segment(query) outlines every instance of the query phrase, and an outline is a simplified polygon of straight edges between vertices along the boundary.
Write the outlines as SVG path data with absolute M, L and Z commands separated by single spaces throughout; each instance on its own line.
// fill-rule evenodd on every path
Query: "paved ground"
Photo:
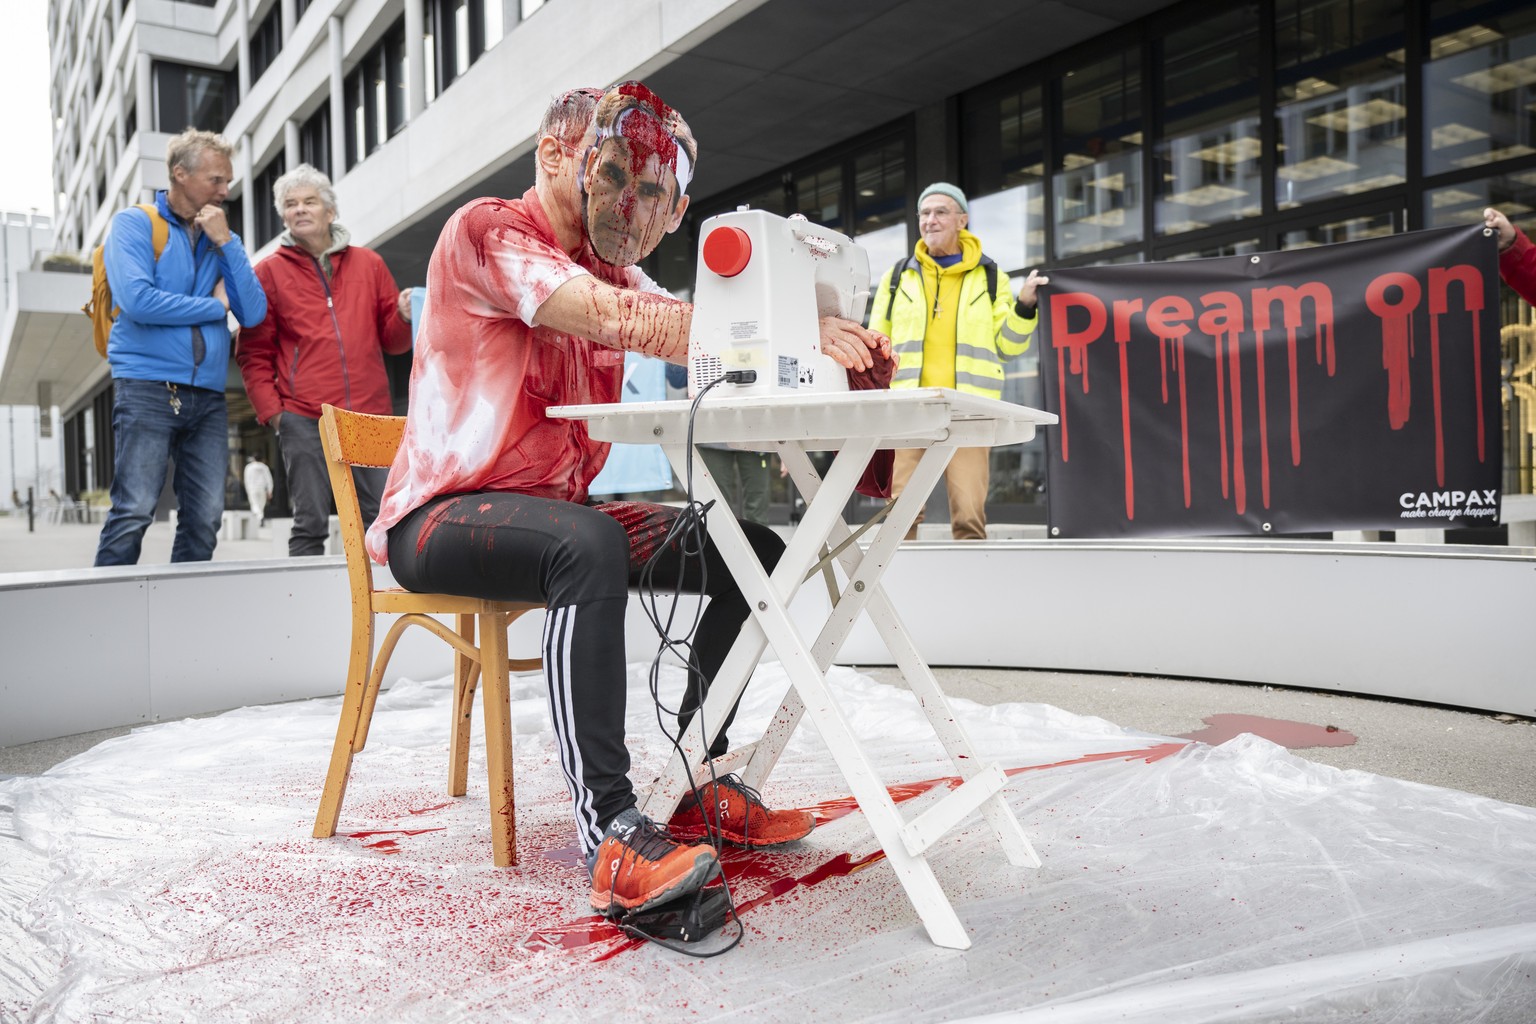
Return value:
M 1050 704 L 1071 712 L 1101 717 L 1124 727 L 1175 737 L 1200 732 L 1208 715 L 1247 715 L 1271 721 L 1247 723 L 1249 730 L 1291 747 L 1308 759 L 1346 769 L 1357 769 L 1536 806 L 1536 725 L 1530 720 L 1378 699 L 1238 684 L 1147 677 L 984 669 L 950 668 L 937 673 L 950 694 L 984 703 L 1030 701 Z M 0 573 L 90 566 L 99 525 L 36 523 L 30 534 L 24 517 L 0 517 Z M 108 738 L 128 732 L 123 728 L 0 749 L 0 775 L 36 774 Z M 282 557 L 270 538 L 219 543 L 214 560 L 241 560 Z M 168 561 L 171 537 L 167 524 L 156 523 L 146 536 L 142 563 Z M 900 682 L 893 668 L 866 668 L 876 679 Z M 1341 742 L 1346 732 L 1357 739 L 1351 746 L 1311 746 L 1312 741 Z
M 40 515 L 34 518 L 30 531 L 25 511 L 0 516 L 0 573 L 90 567 L 93 563 L 101 523 L 49 523 Z M 257 539 L 236 541 L 220 539 L 215 549 L 214 561 L 261 559 L 286 556 L 273 543 L 269 530 L 263 529 Z M 165 522 L 155 522 L 146 533 L 141 552 L 140 564 L 168 563 L 173 539 L 172 528 Z

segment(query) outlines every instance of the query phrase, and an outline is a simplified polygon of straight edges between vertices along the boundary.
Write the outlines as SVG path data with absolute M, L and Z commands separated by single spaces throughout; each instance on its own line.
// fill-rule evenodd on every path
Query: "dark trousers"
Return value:
M 628 776 L 630 763 L 625 741 L 626 677 L 624 623 L 627 596 L 654 552 L 662 550 L 653 577 L 658 592 L 702 593 L 710 598 L 694 639 L 694 653 L 704 682 L 691 678 L 679 714 L 680 729 L 688 723 L 746 619 L 749 607 L 712 542 L 704 545 L 702 559 L 686 557 L 666 537 L 680 510 L 641 502 L 608 502 L 589 506 L 504 492 L 482 492 L 438 498 L 407 516 L 389 532 L 390 570 L 405 588 L 501 600 L 541 601 L 548 605 L 542 653 L 552 719 L 584 853 L 594 851 L 611 819 L 637 803 Z M 771 572 L 783 551 L 783 541 L 767 526 L 741 524 L 762 566 Z M 711 757 L 727 752 L 724 726 L 710 749 Z
M 293 524 L 289 539 L 289 556 L 324 554 L 329 534 L 329 517 L 334 506 L 328 470 L 320 438 L 318 420 L 284 410 L 280 418 L 277 433 L 286 474 L 293 513 Z M 387 469 L 358 467 L 352 470 L 365 528 L 377 518 L 380 499 L 387 479 Z

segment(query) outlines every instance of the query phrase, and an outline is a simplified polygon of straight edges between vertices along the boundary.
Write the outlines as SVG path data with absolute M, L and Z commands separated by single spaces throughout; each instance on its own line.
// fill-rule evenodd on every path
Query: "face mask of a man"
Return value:
M 613 266 L 632 266 L 653 251 L 666 233 L 678 227 L 687 204 L 686 189 L 691 168 L 685 150 L 654 115 L 640 108 L 625 109 L 611 128 L 599 131 L 595 145 L 586 153 L 582 184 L 586 199 L 584 212 L 589 240 L 597 257 Z

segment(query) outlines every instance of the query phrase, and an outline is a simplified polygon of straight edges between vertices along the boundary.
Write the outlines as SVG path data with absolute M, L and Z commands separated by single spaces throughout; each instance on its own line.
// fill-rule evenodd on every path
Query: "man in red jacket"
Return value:
M 322 554 L 328 537 L 331 491 L 317 425 L 323 404 L 374 414 L 393 414 L 383 353 L 400 354 L 411 348 L 409 290 L 399 290 L 382 258 L 367 248 L 349 245 L 349 232 L 336 221 L 337 201 L 328 176 L 304 163 L 276 180 L 273 201 L 285 225 L 278 250 L 258 263 L 255 273 L 270 299 L 264 322 L 241 333 L 236 359 L 259 421 L 271 426 L 278 436 L 294 513 L 289 555 Z M 374 520 L 387 473 L 381 469 L 354 469 L 364 523 Z

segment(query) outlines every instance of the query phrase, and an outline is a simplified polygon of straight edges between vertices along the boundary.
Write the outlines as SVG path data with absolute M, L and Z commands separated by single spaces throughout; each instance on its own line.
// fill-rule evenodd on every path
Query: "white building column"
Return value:
M 332 180 L 337 181 L 346 174 L 347 168 L 346 157 L 345 84 L 342 63 L 344 48 L 342 33 L 342 20 L 333 15 L 328 22 L 328 37 L 330 61 L 330 102 L 331 116 Z
M 249 252 L 254 249 L 255 225 L 255 204 L 262 199 L 255 195 L 253 176 L 252 141 L 249 133 L 241 136 L 237 152 L 238 167 L 235 172 L 242 183 L 242 195 L 243 201 L 241 205 L 242 219 L 240 234 Z
M 290 118 L 285 121 L 284 128 L 284 142 L 285 170 L 290 171 L 302 162 L 300 142 L 300 126 L 296 120 Z
M 425 32 L 424 0 L 405 0 L 405 24 L 406 90 L 407 121 L 414 121 L 426 106 L 424 38 Z
M 237 40 L 237 57 L 239 92 L 242 102 L 249 94 L 251 83 L 250 60 L 250 43 L 249 0 L 236 0 Z
M 287 46 L 291 38 L 297 19 L 296 0 L 280 0 L 280 23 L 283 45 Z
M 114 129 L 117 140 L 117 150 L 119 162 L 126 156 L 129 139 L 126 128 L 126 119 L 133 82 L 132 75 L 126 64 L 112 70 L 112 75 L 117 108 Z
M 151 132 L 159 130 L 157 122 L 157 113 L 153 107 L 153 64 L 151 56 L 147 52 L 139 51 L 136 56 L 135 88 L 136 120 L 141 132 Z

